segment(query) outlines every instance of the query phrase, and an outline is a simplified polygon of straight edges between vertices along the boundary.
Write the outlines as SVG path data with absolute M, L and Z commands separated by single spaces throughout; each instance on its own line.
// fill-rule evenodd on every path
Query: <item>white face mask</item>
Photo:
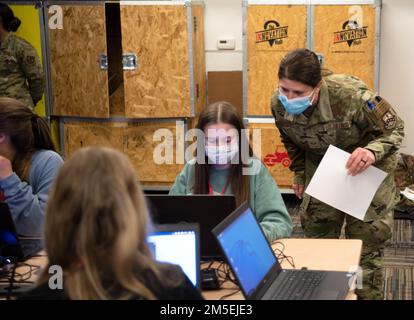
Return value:
M 229 145 L 215 146 L 217 145 L 205 145 L 205 151 L 210 163 L 215 164 L 230 164 L 233 158 L 237 155 L 239 150 L 238 145 L 237 143 L 233 143 Z

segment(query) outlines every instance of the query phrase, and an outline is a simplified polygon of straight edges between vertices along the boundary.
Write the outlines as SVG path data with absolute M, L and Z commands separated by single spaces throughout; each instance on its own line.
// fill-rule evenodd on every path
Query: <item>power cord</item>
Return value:
M 240 291 L 239 285 L 232 272 L 228 264 L 223 261 L 219 263 L 218 267 L 213 267 L 214 261 L 209 261 L 206 270 L 215 269 L 217 273 L 219 281 L 220 287 L 227 281 L 228 281 L 239 287 L 230 293 L 226 294 L 219 298 L 219 300 L 223 300 L 236 294 Z M 285 255 L 284 250 L 285 252 L 285 245 L 281 242 L 276 240 L 271 243 L 272 247 L 277 244 L 282 247 L 273 249 L 274 252 L 280 264 L 284 263 L 286 260 L 292 268 L 296 269 L 293 257 Z M 208 262 L 203 262 L 206 263 Z
M 238 293 L 239 291 L 240 293 L 240 289 L 237 289 L 232 292 L 228 294 L 224 295 L 223 296 L 219 298 L 219 300 L 223 300 L 232 296 Z
M 220 262 L 212 260 L 214 261 L 203 261 L 202 264 L 209 264 L 204 268 L 203 266 L 203 270 L 214 270 L 217 276 L 218 283 L 219 287 L 222 287 L 225 282 L 229 282 L 233 283 L 236 287 L 237 288 L 231 288 L 229 289 L 234 289 L 233 291 L 220 297 L 219 300 L 222 300 L 234 295 L 235 294 L 239 292 L 240 292 L 237 281 L 233 275 L 230 268 L 228 264 L 223 261 Z
M 280 265 L 285 261 L 287 261 L 293 269 L 296 269 L 294 262 L 294 260 L 292 256 L 288 256 L 284 254 L 285 249 L 285 245 L 281 242 L 277 240 L 272 242 L 272 247 L 275 245 L 279 245 L 282 247 L 281 249 L 277 248 L 273 249 L 273 251 L 275 254 L 278 260 Z
M 35 272 L 41 268 L 39 265 L 35 265 L 22 262 L 14 262 L 11 267 L 5 275 L 4 280 L 0 278 L 0 283 L 7 284 L 7 292 L 6 299 L 11 300 L 13 296 L 13 290 L 17 288 L 16 285 L 19 284 L 34 284 L 35 282 L 30 280 L 34 272 Z M 27 267 L 30 269 L 25 272 L 17 272 L 17 269 L 22 267 Z

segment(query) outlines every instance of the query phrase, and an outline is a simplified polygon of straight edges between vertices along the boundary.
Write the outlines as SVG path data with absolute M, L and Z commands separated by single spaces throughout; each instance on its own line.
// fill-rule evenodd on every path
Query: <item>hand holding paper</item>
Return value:
M 332 145 L 331 144 L 319 165 L 306 190 L 305 193 L 333 207 L 359 219 L 363 220 L 377 190 L 382 182 L 386 178 L 387 173 L 377 168 L 371 166 L 361 173 L 355 176 L 349 175 L 346 165 L 350 157 L 350 154 Z

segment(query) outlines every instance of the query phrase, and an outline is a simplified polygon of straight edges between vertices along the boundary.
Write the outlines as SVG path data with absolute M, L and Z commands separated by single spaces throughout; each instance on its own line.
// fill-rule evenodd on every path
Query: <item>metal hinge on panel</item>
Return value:
M 195 16 L 193 17 L 194 21 L 194 33 L 198 32 L 197 31 L 197 17 Z
M 108 68 L 108 62 L 107 55 L 105 54 L 100 54 L 99 59 L 99 66 L 101 70 L 107 70 Z
M 127 54 L 123 54 L 122 65 L 123 63 L 123 70 L 136 70 L 138 61 L 137 60 L 137 55 L 133 53 L 129 53 Z

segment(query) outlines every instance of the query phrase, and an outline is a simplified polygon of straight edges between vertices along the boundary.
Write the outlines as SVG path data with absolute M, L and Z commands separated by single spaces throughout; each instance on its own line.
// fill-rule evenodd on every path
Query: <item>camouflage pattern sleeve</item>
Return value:
M 34 106 L 41 100 L 43 95 L 45 82 L 43 70 L 41 65 L 40 60 L 35 49 L 29 43 L 21 41 L 19 44 L 17 52 L 17 56 L 20 65 L 26 77 L 29 86 L 30 94 L 33 100 Z
M 275 113 L 278 108 L 283 108 L 278 104 L 277 99 L 277 95 L 273 95 L 271 102 L 271 109 L 273 116 L 275 119 L 275 124 L 279 131 L 281 140 L 285 147 L 291 160 L 291 164 L 289 169 L 294 172 L 294 176 L 293 181 L 294 184 L 303 185 L 305 184 L 305 151 L 297 146 L 289 137 L 289 136 L 284 133 L 283 127 L 280 126 Z
M 364 91 L 360 93 L 360 105 L 359 112 L 356 113 L 356 121 L 362 121 L 368 119 L 373 128 L 372 133 L 374 137 L 365 147 L 367 149 L 373 152 L 377 162 L 390 155 L 398 151 L 404 137 L 404 123 L 403 121 L 389 103 L 382 97 L 368 90 Z

